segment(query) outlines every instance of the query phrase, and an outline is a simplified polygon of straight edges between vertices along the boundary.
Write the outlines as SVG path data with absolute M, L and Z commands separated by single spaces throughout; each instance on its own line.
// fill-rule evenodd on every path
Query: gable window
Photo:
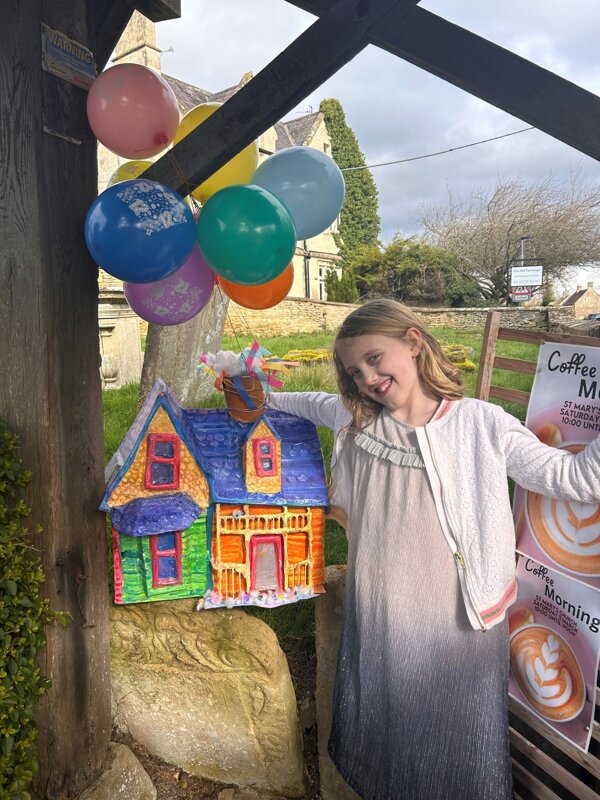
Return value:
M 147 454 L 145 478 L 145 489 L 179 489 L 180 460 L 180 444 L 178 436 L 169 434 L 149 434 L 147 438 Z
M 154 588 L 182 583 L 182 552 L 181 531 L 175 531 L 150 536 L 150 549 L 152 573 L 152 584 Z
M 254 464 L 257 475 L 261 477 L 278 475 L 275 439 L 271 437 L 256 439 L 253 442 L 253 446 Z

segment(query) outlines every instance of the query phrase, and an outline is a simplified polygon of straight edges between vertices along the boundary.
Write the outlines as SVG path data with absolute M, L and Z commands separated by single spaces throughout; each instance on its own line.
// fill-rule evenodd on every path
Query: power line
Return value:
M 370 165 L 350 167 L 341 169 L 342 172 L 347 171 L 354 171 L 404 163 L 433 157 L 472 147 L 478 145 L 494 141 L 512 136 L 535 129 L 533 125 L 526 128 L 521 129 L 504 134 L 482 140 L 436 152 L 418 156 L 387 162 Z

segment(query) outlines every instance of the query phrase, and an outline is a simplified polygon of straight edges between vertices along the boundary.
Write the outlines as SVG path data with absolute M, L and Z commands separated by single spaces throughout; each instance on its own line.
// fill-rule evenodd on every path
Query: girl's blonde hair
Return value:
M 409 308 L 394 300 L 381 298 L 368 301 L 347 316 L 338 331 L 334 344 L 333 359 L 336 371 L 336 377 L 342 399 L 353 415 L 353 428 L 359 429 L 370 422 L 382 409 L 381 403 L 360 394 L 354 380 L 346 371 L 337 352 L 337 346 L 340 340 L 356 337 L 367 334 L 374 334 L 403 339 L 409 328 L 415 328 L 422 334 L 423 341 L 420 353 L 416 358 L 417 373 L 422 386 L 441 399 L 459 399 L 465 394 L 460 370 L 450 361 L 435 338 L 428 332 L 419 319 Z

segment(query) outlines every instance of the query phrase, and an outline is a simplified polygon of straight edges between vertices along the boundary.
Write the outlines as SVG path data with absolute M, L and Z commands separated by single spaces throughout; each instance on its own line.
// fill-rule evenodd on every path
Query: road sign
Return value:
M 531 288 L 528 286 L 516 286 L 512 288 L 511 295 L 512 300 L 516 302 L 523 302 L 529 300 L 531 297 Z
M 538 286 L 542 285 L 543 279 L 543 265 L 539 264 L 533 264 L 525 266 L 511 266 L 511 279 L 510 284 L 512 289 L 525 287 Z

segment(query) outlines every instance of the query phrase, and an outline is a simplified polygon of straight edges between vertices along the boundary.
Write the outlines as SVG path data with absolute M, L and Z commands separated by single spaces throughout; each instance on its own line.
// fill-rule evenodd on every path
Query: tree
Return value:
M 397 235 L 387 247 L 365 246 L 356 250 L 351 261 L 351 266 L 357 277 L 357 286 L 361 296 L 389 296 L 406 303 L 429 305 L 442 304 L 456 306 L 476 304 L 482 300 L 476 282 L 463 277 L 459 272 L 456 256 L 440 248 L 432 246 L 414 237 L 406 238 Z
M 332 269 L 328 269 L 325 277 L 325 287 L 328 301 L 348 303 L 358 303 L 359 297 L 354 277 L 350 268 L 344 267 L 342 270 L 342 278 L 338 278 L 337 272 Z
M 550 177 L 538 184 L 528 184 L 515 180 L 500 180 L 490 192 L 478 192 L 468 200 L 459 200 L 451 196 L 448 206 L 431 208 L 424 211 L 421 218 L 428 242 L 455 254 L 460 275 L 476 282 L 484 298 L 498 302 L 509 302 L 508 267 L 519 255 L 521 237 L 530 237 L 527 256 L 539 259 L 544 266 L 544 282 L 564 282 L 577 267 L 600 259 L 600 236 L 599 223 L 600 187 L 585 184 L 576 171 L 567 183 L 562 183 Z
M 366 167 L 366 163 L 353 130 L 347 125 L 342 104 L 336 99 L 326 99 L 321 102 L 320 106 L 331 141 L 333 159 L 343 171 L 351 167 L 365 167 L 344 172 L 346 187 L 346 194 L 340 217 L 339 231 L 333 234 L 343 260 L 347 260 L 356 249 L 363 245 L 376 245 L 380 232 L 380 220 L 378 210 L 378 191 L 370 171 Z

